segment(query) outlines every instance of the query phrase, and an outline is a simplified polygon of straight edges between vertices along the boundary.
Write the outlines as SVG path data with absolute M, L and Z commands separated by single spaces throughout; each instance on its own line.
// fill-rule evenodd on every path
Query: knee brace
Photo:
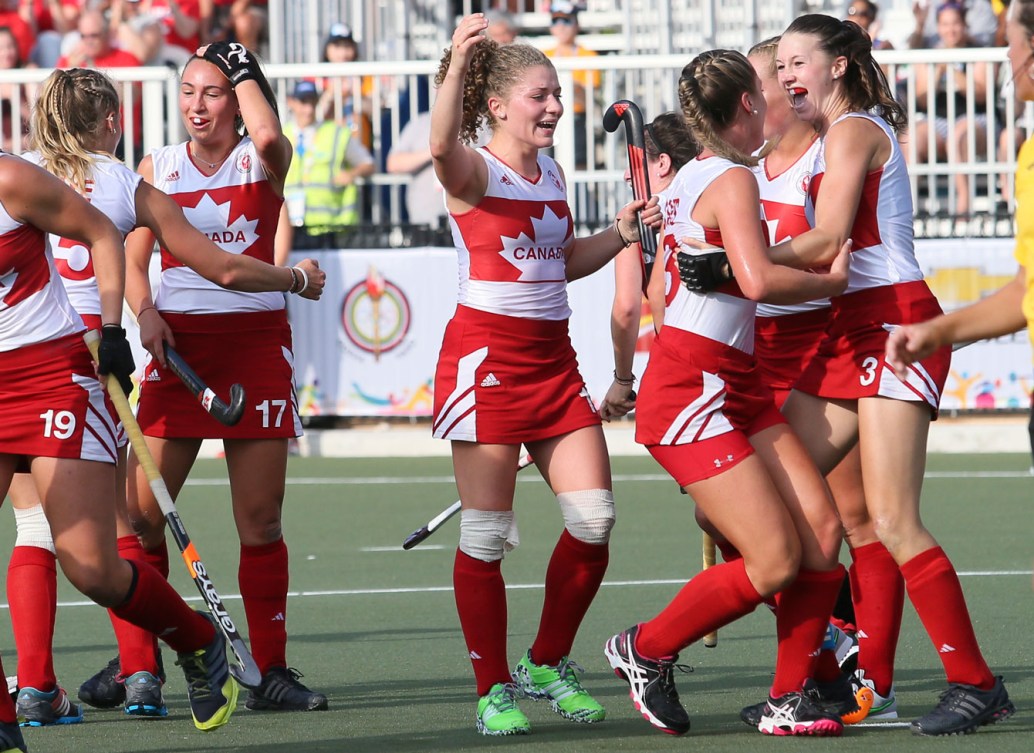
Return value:
M 615 520 L 615 507 L 613 494 L 610 490 L 600 489 L 593 489 L 556 494 L 567 531 L 575 538 L 585 543 L 601 545 L 608 543 Z
M 14 508 L 14 512 L 17 531 L 15 546 L 31 546 L 44 549 L 55 555 L 56 552 L 49 524 L 41 505 L 38 504 L 28 509 L 22 509 Z
M 506 553 L 519 546 L 519 538 L 513 511 L 488 511 L 472 509 L 466 509 L 461 512 L 459 549 L 472 558 L 487 562 L 493 562 L 503 559 Z

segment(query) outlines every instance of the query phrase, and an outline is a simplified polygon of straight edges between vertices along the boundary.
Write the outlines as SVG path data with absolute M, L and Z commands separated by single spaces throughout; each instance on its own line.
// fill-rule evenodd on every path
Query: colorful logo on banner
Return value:
M 373 354 L 376 361 L 380 356 L 396 348 L 403 342 L 411 324 L 411 312 L 409 303 L 404 293 L 393 283 L 385 279 L 376 267 L 371 265 L 365 280 L 352 287 L 345 295 L 342 306 L 342 323 L 344 331 L 350 342 L 363 351 Z

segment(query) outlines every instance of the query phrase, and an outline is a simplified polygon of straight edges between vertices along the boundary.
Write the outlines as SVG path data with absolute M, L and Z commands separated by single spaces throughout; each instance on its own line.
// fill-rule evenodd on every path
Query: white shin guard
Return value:
M 608 543 L 616 517 L 613 493 L 609 490 L 601 489 L 593 489 L 561 493 L 556 495 L 567 530 L 573 537 L 585 543 L 601 545 Z
M 498 561 L 519 545 L 519 538 L 513 511 L 488 511 L 472 509 L 463 509 L 461 515 L 459 549 L 470 557 L 486 562 Z
M 38 504 L 28 509 L 14 509 L 17 532 L 15 546 L 31 546 L 44 549 L 55 555 L 56 551 L 48 521 L 45 515 L 41 504 Z

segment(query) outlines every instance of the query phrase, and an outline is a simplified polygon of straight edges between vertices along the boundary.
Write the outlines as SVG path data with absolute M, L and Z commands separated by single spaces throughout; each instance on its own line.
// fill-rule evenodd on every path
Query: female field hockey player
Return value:
M 608 455 L 599 419 L 579 372 L 568 334 L 567 282 L 594 272 L 638 238 L 634 213 L 644 202 L 626 205 L 613 227 L 588 238 L 574 239 L 564 171 L 539 150 L 552 146 L 557 122 L 564 112 L 555 68 L 539 50 L 518 43 L 502 46 L 485 38 L 486 19 L 480 12 L 461 19 L 435 78 L 440 91 L 432 113 L 430 146 L 435 171 L 444 189 L 461 274 L 457 310 L 446 330 L 435 377 L 434 436 L 451 441 L 454 470 L 463 510 L 454 569 L 455 598 L 477 685 L 476 729 L 486 735 L 526 734 L 531 726 L 516 702 L 518 695 L 547 700 L 561 717 L 584 723 L 603 721 L 605 710 L 581 685 L 569 656 L 578 628 L 605 574 L 614 510 Z M 566 525 L 547 569 L 544 602 L 537 636 L 514 670 L 508 665 L 506 595 L 500 565 L 506 551 L 518 542 L 512 507 L 520 443 L 524 443 L 557 498 Z M 485 148 L 469 148 L 483 118 L 493 133 Z
M 288 551 L 281 526 L 289 439 L 302 433 L 293 382 L 291 335 L 282 292 L 232 292 L 210 283 L 162 248 L 162 270 L 157 294 L 152 301 L 147 271 L 155 236 L 143 227 L 127 239 L 127 299 L 139 322 L 142 342 L 153 357 L 146 366 L 140 397 L 139 422 L 162 475 L 174 499 L 181 490 L 204 438 L 222 439 L 228 468 L 234 517 L 240 539 L 239 585 L 245 609 L 252 652 L 264 676 L 260 687 L 249 691 L 245 705 L 252 710 L 323 710 L 329 705 L 326 696 L 303 685 L 287 660 Z M 216 43 L 199 49 L 183 68 L 179 92 L 179 111 L 190 140 L 152 151 L 138 166 L 143 179 L 179 203 L 191 224 L 226 250 L 272 263 L 274 239 L 283 198 L 283 184 L 293 151 L 282 131 L 270 87 L 252 53 L 239 44 Z M 173 346 L 213 390 L 224 395 L 235 381 L 244 386 L 249 405 L 241 421 L 231 428 L 215 422 L 165 366 L 163 341 Z M 169 567 L 162 516 L 141 468 L 131 459 L 128 504 L 148 558 L 166 575 Z M 291 267 L 293 293 L 304 292 L 312 282 L 303 267 Z
M 57 70 L 43 83 L 32 117 L 30 139 L 35 150 L 22 156 L 63 179 L 115 223 L 123 236 L 139 225 L 150 228 L 178 258 L 218 284 L 245 290 L 287 290 L 293 281 L 290 271 L 244 255 L 225 253 L 189 224 L 178 205 L 112 156 L 121 137 L 120 101 L 114 86 L 105 75 L 92 69 Z M 28 474 L 17 474 L 10 490 L 19 535 L 8 568 L 8 587 L 12 622 L 18 654 L 18 712 L 32 727 L 81 721 L 81 710 L 58 688 L 53 666 L 52 639 L 56 605 L 55 547 L 34 485 Z M 164 716 L 166 712 L 153 636 L 111 614 L 120 649 L 120 702 L 131 715 Z M 78 240 L 50 237 L 57 269 L 72 305 L 91 329 L 100 329 L 100 305 L 90 252 Z M 140 545 L 125 514 L 125 455 L 123 438 L 116 469 L 119 556 L 128 559 L 141 560 Z M 312 283 L 307 296 L 317 298 L 322 289 L 323 274 L 311 260 L 303 262 Z M 81 693 L 85 702 L 98 702 L 95 694 Z
M 933 351 L 910 369 L 907 384 L 898 380 L 884 357 L 889 329 L 919 322 L 941 313 L 939 305 L 925 283 L 914 253 L 911 194 L 905 164 L 894 133 L 904 125 L 905 115 L 872 57 L 869 37 L 854 23 L 816 14 L 798 17 L 781 37 L 777 60 L 778 76 L 799 117 L 810 123 L 822 139 L 822 150 L 808 189 L 814 200 L 814 228 L 771 250 L 773 259 L 803 269 L 829 263 L 845 238 L 853 240 L 848 291 L 833 300 L 828 334 L 804 370 L 783 410 L 822 472 L 829 472 L 858 442 L 866 503 L 878 540 L 863 546 L 853 540 L 855 601 L 861 611 L 868 599 L 887 599 L 877 589 L 894 579 L 893 568 L 899 567 L 908 594 L 943 663 L 949 685 L 935 709 L 911 724 L 916 735 L 961 734 L 1009 716 L 1013 709 L 1002 681 L 993 675 L 980 652 L 955 569 L 920 518 L 919 505 L 929 422 L 935 414 L 951 356 L 947 347 Z M 876 706 L 893 695 L 888 677 L 880 685 L 860 671 L 855 682 L 874 691 Z M 896 634 L 898 617 L 888 609 L 882 618 L 884 638 Z M 881 616 L 860 611 L 859 620 L 877 621 Z
M 122 619 L 159 636 L 177 652 L 185 673 L 193 718 L 198 729 L 211 729 L 226 724 L 236 705 L 237 685 L 228 672 L 225 640 L 209 618 L 191 609 L 159 573 L 147 563 L 119 558 L 115 522 L 115 462 L 118 454 L 116 425 L 96 374 L 115 374 L 124 389 L 132 389 L 133 358 L 121 322 L 125 263 L 120 232 L 104 215 L 47 172 L 11 155 L 0 154 L 0 270 L 0 388 L 0 496 L 5 495 L 15 472 L 28 470 L 39 493 L 61 569 L 77 589 Z M 101 343 L 96 373 L 82 336 L 86 328 L 60 283 L 46 242 L 46 233 L 77 240 L 92 251 L 100 303 Z M 0 694 L 0 750 L 25 750 L 9 694 Z
M 837 561 L 841 528 L 823 480 L 775 406 L 771 392 L 761 384 L 752 356 L 755 300 L 789 303 L 820 298 L 842 291 L 847 279 L 847 244 L 827 274 L 813 274 L 775 265 L 768 261 L 751 154 L 763 144 L 766 103 L 756 73 L 742 53 L 716 49 L 697 56 L 683 70 L 678 89 L 682 112 L 701 153 L 681 169 L 666 192 L 662 241 L 664 259 L 653 270 L 665 278 L 663 324 L 655 340 L 638 396 L 636 437 L 694 500 L 705 516 L 743 556 L 734 562 L 718 564 L 695 576 L 659 615 L 610 638 L 604 649 L 613 669 L 629 683 L 631 700 L 649 722 L 667 733 L 684 734 L 691 722 L 680 700 L 671 674 L 679 651 L 716 629 L 751 612 L 765 598 L 782 591 L 777 620 L 779 643 L 776 672 L 758 729 L 772 735 L 840 735 L 841 719 L 816 705 L 804 691 L 844 572 Z M 692 292 L 679 284 L 676 256 L 685 237 L 725 248 L 738 280 L 709 295 Z
M 612 308 L 611 327 L 615 363 L 614 380 L 600 406 L 600 415 L 606 421 L 623 416 L 636 407 L 632 395 L 635 376 L 632 369 L 636 344 L 639 337 L 643 295 L 646 284 L 641 251 L 638 244 L 633 244 L 615 257 L 615 295 Z M 669 112 L 659 115 L 645 127 L 644 141 L 651 191 L 659 197 L 659 206 L 663 206 L 665 190 L 681 167 L 696 156 L 698 148 L 690 135 L 680 114 Z M 653 311 L 655 329 L 659 328 L 663 314 L 663 305 Z M 663 291 L 657 291 L 649 300 L 663 300 Z M 626 169 L 626 181 L 631 179 Z

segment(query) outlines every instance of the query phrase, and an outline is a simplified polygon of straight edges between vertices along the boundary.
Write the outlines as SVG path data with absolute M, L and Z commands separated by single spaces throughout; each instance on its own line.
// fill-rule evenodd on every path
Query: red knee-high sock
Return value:
M 9 693 L 5 692 L 0 692 L 0 722 L 8 724 L 14 724 L 17 720 L 17 714 L 14 702 Z M 6 677 L 2 664 L 2 660 L 0 660 L 0 677 Z
M 112 609 L 108 611 L 118 646 L 122 675 L 127 678 L 137 672 L 146 671 L 158 677 L 157 647 L 156 638 L 153 634 L 118 617 Z M 120 556 L 124 559 L 139 562 L 145 562 L 144 550 L 135 534 L 118 538 L 117 542 Z
M 287 667 L 286 650 L 287 635 L 286 626 L 287 594 L 289 585 L 288 550 L 283 538 L 273 543 L 256 546 L 241 545 L 238 579 L 245 610 L 252 652 L 256 662 L 264 674 L 272 667 Z
M 189 607 L 167 581 L 152 567 L 146 563 L 126 561 L 134 570 L 134 579 L 124 602 L 112 610 L 116 616 L 158 636 L 176 652 L 195 651 L 211 643 L 214 637 L 214 625 Z
M 494 684 L 512 682 L 506 654 L 507 607 L 504 581 L 501 572 L 501 561 L 485 562 L 474 558 L 457 549 L 453 573 L 454 593 L 461 626 L 472 663 L 479 697 L 487 694 Z
M 737 548 L 729 542 L 725 540 L 717 540 L 715 543 L 722 556 L 723 561 L 728 563 L 742 558 L 741 554 Z
M 839 564 L 834 570 L 826 571 L 800 570 L 795 581 L 781 592 L 776 613 L 778 646 L 775 676 L 769 693 L 774 699 L 787 693 L 801 691 L 805 680 L 813 675 L 815 660 L 823 640 L 830 616 L 845 574 L 844 568 Z
M 917 555 L 901 566 L 908 594 L 926 630 L 939 654 L 949 682 L 973 685 L 986 690 L 994 685 L 994 678 L 982 655 L 976 639 L 960 582 L 951 562 L 940 547 L 934 547 Z
M 158 545 L 150 549 L 145 549 L 141 548 L 141 560 L 146 562 L 156 569 L 162 577 L 168 579 L 170 570 L 169 555 L 166 541 L 163 539 Z
M 901 626 L 905 589 L 900 569 L 890 553 L 880 541 L 851 550 L 853 562 L 849 570 L 859 645 L 858 666 L 865 670 L 866 678 L 873 681 L 876 691 L 884 696 L 889 696 L 893 680 L 895 656 Z
M 544 603 L 538 633 L 530 650 L 533 663 L 555 666 L 570 653 L 576 633 L 603 579 L 609 560 L 609 546 L 588 543 L 578 540 L 565 529 L 561 535 L 552 555 L 546 574 Z
M 12 552 L 7 573 L 7 592 L 12 626 L 17 652 L 17 670 L 19 687 L 30 687 L 49 692 L 56 686 L 52 648 L 56 611 L 57 587 L 55 555 L 48 550 L 34 546 L 16 546 Z
M 734 562 L 717 564 L 695 575 L 658 616 L 640 626 L 635 647 L 644 657 L 659 658 L 671 656 L 711 632 L 753 611 L 763 599 L 747 576 L 744 561 L 740 559 Z

